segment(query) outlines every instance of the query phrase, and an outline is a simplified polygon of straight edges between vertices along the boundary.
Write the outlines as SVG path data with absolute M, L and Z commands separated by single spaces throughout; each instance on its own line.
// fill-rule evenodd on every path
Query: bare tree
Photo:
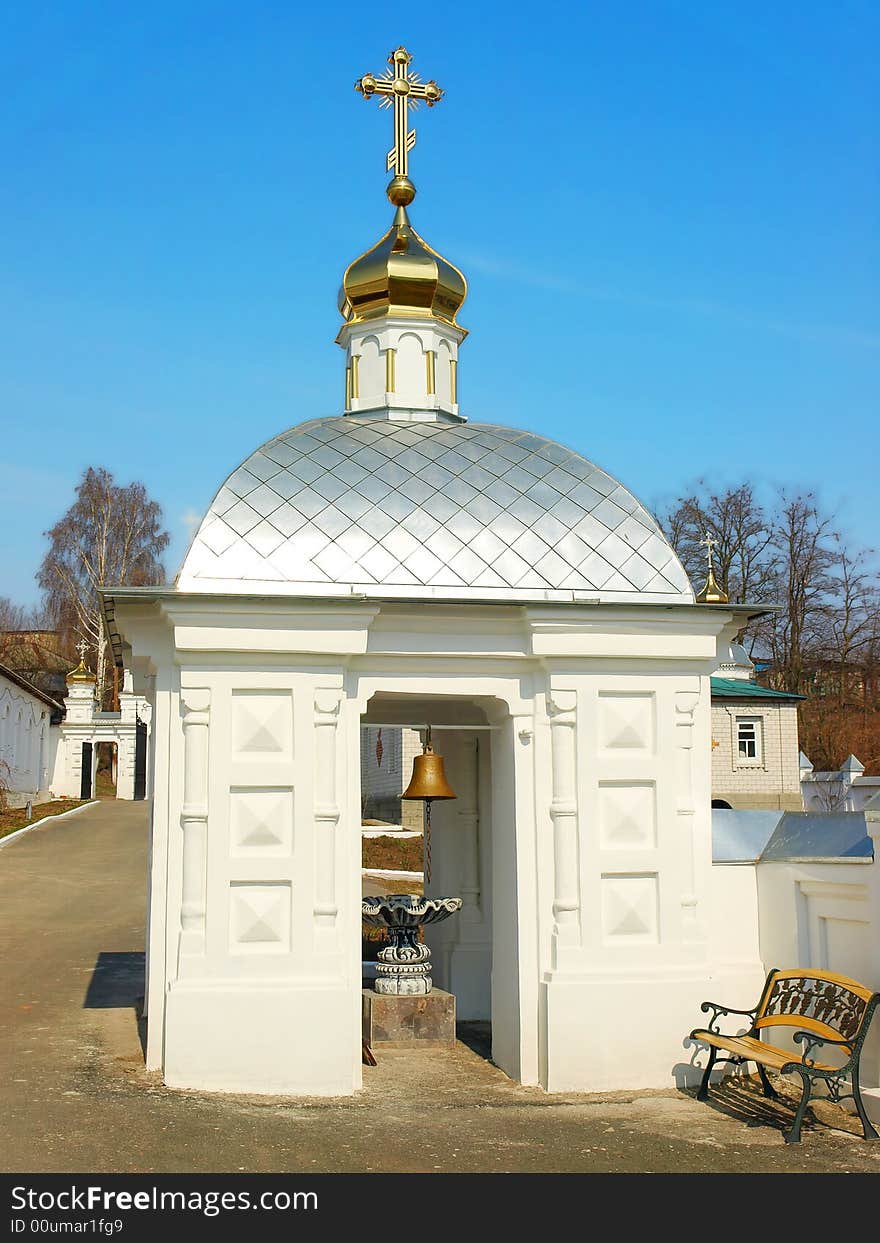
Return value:
M 707 531 L 717 540 L 716 577 L 727 589 L 733 602 L 773 603 L 779 610 L 757 621 L 738 637 L 750 647 L 752 655 L 767 661 L 772 686 L 809 695 L 798 708 L 802 745 L 821 769 L 834 772 L 850 752 L 859 755 L 872 772 L 880 766 L 880 585 L 870 553 L 846 546 L 811 492 L 780 494 L 769 512 L 763 508 L 749 483 L 716 492 L 701 481 L 669 507 L 663 519 L 664 528 L 696 587 L 705 580 L 706 566 L 703 538 Z M 838 795 L 833 788 L 825 793 L 836 804 Z
M 766 599 L 768 589 L 773 585 L 776 556 L 773 544 L 772 524 L 748 482 L 722 492 L 711 491 L 701 479 L 690 494 L 678 498 L 663 520 L 666 532 L 694 583 L 699 585 L 706 577 L 706 556 L 702 542 L 707 531 L 717 540 L 715 555 L 716 577 L 724 586 L 733 602 L 753 602 Z
M 843 772 L 836 772 L 829 780 L 810 783 L 810 791 L 812 795 L 813 805 L 810 810 L 816 809 L 823 814 L 830 814 L 838 811 L 845 810 L 849 787 Z
M 759 638 L 763 638 L 769 648 L 775 679 L 781 689 L 798 694 L 809 688 L 807 675 L 820 650 L 822 625 L 836 586 L 831 572 L 834 560 L 832 545 L 834 538 L 830 517 L 821 513 L 811 492 L 791 496 L 783 495 L 773 528 L 773 543 L 777 556 L 774 568 L 776 580 L 775 598 L 782 606 L 780 611 L 764 619 L 759 626 Z
M 14 669 L 47 693 L 54 694 L 56 690 L 47 683 L 42 666 L 45 649 L 50 648 L 55 652 L 69 656 L 73 653 L 73 639 L 65 633 L 55 633 L 54 621 L 44 606 L 27 607 L 17 604 L 4 596 L 0 601 L 0 662 Z
M 701 479 L 692 492 L 679 498 L 663 517 L 663 525 L 696 588 L 705 580 L 707 570 L 704 538 L 707 532 L 717 541 L 714 557 L 716 576 L 734 603 L 751 603 L 771 601 L 776 588 L 778 557 L 773 538 L 773 522 L 755 496 L 751 483 L 744 483 L 723 491 L 713 491 Z M 746 640 L 745 630 L 738 637 L 741 642 Z
M 0 633 L 20 631 L 27 627 L 29 616 L 28 611 L 22 606 L 16 604 L 7 597 L 0 597 Z
M 833 580 L 833 594 L 827 602 L 819 618 L 819 642 L 820 654 L 829 671 L 834 671 L 834 688 L 841 706 L 850 701 L 857 684 L 863 699 L 867 696 L 866 666 L 875 664 L 877 647 L 880 642 L 880 594 L 876 575 L 870 564 L 870 553 L 866 550 L 848 551 L 838 536 L 834 539 L 829 570 Z
M 142 482 L 118 486 L 107 469 L 88 467 L 76 489 L 76 500 L 61 519 L 45 534 L 51 543 L 36 576 L 45 594 L 47 606 L 60 621 L 71 624 L 96 652 L 97 697 L 102 703 L 107 674 L 106 641 L 99 604 L 98 587 L 107 584 L 149 585 L 161 582 L 165 576 L 161 558 L 171 536 L 163 529 L 161 507 L 149 497 Z
M 49 628 L 50 619 L 45 607 L 40 605 L 29 607 L 19 605 L 7 597 L 0 597 L 0 636 L 18 632 L 45 629 Z
M 680 497 L 664 516 L 663 525 L 695 585 L 701 584 L 707 574 L 703 539 L 707 531 L 716 540 L 715 573 L 734 603 L 774 603 L 780 611 L 750 627 L 751 650 L 771 660 L 775 683 L 793 692 L 805 689 L 818 660 L 836 660 L 844 683 L 854 659 L 860 654 L 872 669 L 880 660 L 880 630 L 876 576 L 870 570 L 865 552 L 850 553 L 832 530 L 832 519 L 822 512 L 812 493 L 782 494 L 774 511 L 767 513 L 748 482 L 717 492 L 701 481 L 689 493 Z

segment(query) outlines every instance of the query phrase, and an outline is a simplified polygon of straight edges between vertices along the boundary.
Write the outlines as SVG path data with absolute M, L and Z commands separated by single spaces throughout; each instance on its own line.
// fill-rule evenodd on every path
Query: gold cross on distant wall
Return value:
M 363 76 L 355 84 L 355 89 L 368 99 L 375 95 L 379 96 L 380 107 L 394 109 L 394 145 L 387 155 L 387 171 L 394 171 L 396 177 L 408 178 L 408 156 L 416 141 L 416 131 L 408 129 L 408 111 L 410 107 L 416 109 L 422 100 L 430 107 L 440 101 L 444 93 L 434 80 L 425 83 L 421 82 L 418 74 L 411 73 L 409 68 L 412 58 L 405 48 L 399 46 L 388 58 L 389 68 L 380 76 L 369 74 Z

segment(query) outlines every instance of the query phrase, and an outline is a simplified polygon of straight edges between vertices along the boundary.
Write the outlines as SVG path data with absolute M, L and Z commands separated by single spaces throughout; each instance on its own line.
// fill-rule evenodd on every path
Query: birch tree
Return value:
M 60 520 L 45 533 L 50 545 L 36 576 L 44 595 L 47 609 L 61 622 L 74 628 L 95 652 L 96 691 L 99 704 L 103 702 L 107 678 L 107 642 L 102 619 L 98 589 L 101 585 L 151 585 L 163 582 L 165 571 L 160 558 L 171 538 L 164 528 L 161 506 L 150 498 L 142 482 L 119 485 L 104 467 L 88 467 L 76 489 L 76 499 Z

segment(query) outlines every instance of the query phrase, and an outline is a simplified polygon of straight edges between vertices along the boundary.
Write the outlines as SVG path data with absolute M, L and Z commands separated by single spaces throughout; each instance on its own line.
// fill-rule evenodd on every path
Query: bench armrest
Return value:
M 848 1053 L 852 1056 L 852 1041 L 837 1040 L 820 1036 L 815 1033 L 799 1030 L 794 1033 L 792 1038 L 794 1042 L 805 1046 L 801 1059 L 805 1066 L 810 1067 L 814 1064 L 813 1050 L 821 1046 L 841 1047 L 846 1049 Z
M 717 1024 L 720 1017 L 731 1015 L 740 1015 L 751 1018 L 754 1022 L 757 1011 L 757 1007 L 747 1010 L 726 1007 L 711 1001 L 704 1001 L 700 1007 L 702 1012 L 707 1013 L 711 1010 L 713 1012 L 707 1025 L 707 1030 L 720 1035 L 720 1031 Z

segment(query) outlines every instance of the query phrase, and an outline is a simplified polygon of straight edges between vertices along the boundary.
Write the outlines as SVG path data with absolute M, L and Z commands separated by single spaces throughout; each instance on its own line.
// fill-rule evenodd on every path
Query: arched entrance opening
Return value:
M 146 798 L 147 778 L 147 757 L 148 727 L 146 721 L 138 716 L 136 720 L 135 753 L 134 765 L 133 800 L 142 800 Z
M 79 798 L 84 799 L 92 799 L 94 789 L 94 744 L 90 741 L 84 741 L 79 744 L 80 748 L 80 789 Z
M 361 807 L 366 811 L 378 809 L 380 788 L 386 812 L 396 825 L 363 825 L 366 844 L 379 829 L 386 851 L 397 845 L 397 858 L 411 866 L 396 868 L 369 867 L 362 876 L 362 892 L 423 893 L 431 897 L 461 897 L 462 908 L 455 916 L 426 928 L 423 937 L 431 950 L 433 987 L 455 995 L 458 1037 L 517 1076 L 524 1001 L 520 994 L 517 954 L 518 926 L 513 729 L 506 703 L 487 696 L 469 698 L 438 694 L 412 694 L 380 690 L 370 696 L 361 717 Z M 427 725 L 431 726 L 434 751 L 443 757 L 446 777 L 457 797 L 432 804 L 430 834 L 424 833 L 424 804 L 399 799 L 411 779 L 413 756 L 421 752 Z M 508 878 L 496 900 L 496 877 Z M 364 984 L 370 988 L 374 974 L 366 966 Z M 387 745 L 394 756 L 385 769 Z M 368 844 L 363 858 L 372 856 Z M 364 814 L 363 820 L 380 819 Z
M 403 892 L 421 896 L 424 891 L 424 805 L 401 797 L 406 787 L 414 756 L 422 751 L 421 732 L 406 726 L 361 725 L 360 754 L 362 896 L 367 897 Z M 371 988 L 375 980 L 379 952 L 389 940 L 386 928 L 364 923 L 362 940 L 362 979 L 365 988 Z
M 94 745 L 94 792 L 96 798 L 116 798 L 118 781 L 118 743 L 110 741 L 97 741 Z
M 711 809 L 724 809 L 728 810 L 732 809 L 731 804 L 724 800 L 719 798 L 719 799 L 711 799 Z

